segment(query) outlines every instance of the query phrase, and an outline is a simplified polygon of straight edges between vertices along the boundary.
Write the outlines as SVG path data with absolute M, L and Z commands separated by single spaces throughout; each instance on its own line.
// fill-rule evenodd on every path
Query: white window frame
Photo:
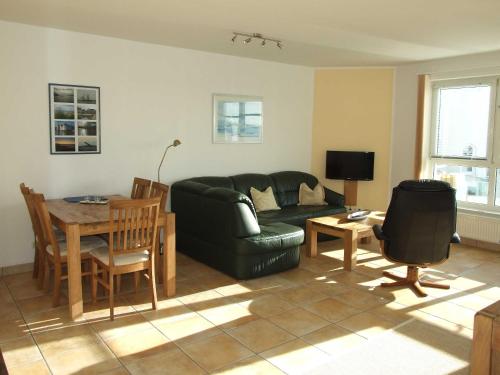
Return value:
M 436 164 L 454 165 L 468 167 L 479 167 L 488 168 L 488 175 L 489 173 L 487 204 L 459 201 L 457 203 L 459 208 L 474 210 L 480 212 L 500 214 L 500 206 L 495 206 L 497 169 L 500 169 L 500 110 L 496 110 L 500 107 L 500 76 L 488 76 L 486 77 L 480 77 L 461 79 L 451 79 L 431 81 L 432 95 L 430 117 L 430 135 L 428 153 L 428 158 L 425 170 L 425 175 L 429 178 L 433 178 L 434 168 Z M 441 88 L 485 86 L 487 85 L 492 88 L 490 96 L 490 109 L 488 125 L 488 134 L 486 158 L 469 157 L 445 157 L 436 155 L 437 127 L 437 114 L 439 97 L 436 92 Z

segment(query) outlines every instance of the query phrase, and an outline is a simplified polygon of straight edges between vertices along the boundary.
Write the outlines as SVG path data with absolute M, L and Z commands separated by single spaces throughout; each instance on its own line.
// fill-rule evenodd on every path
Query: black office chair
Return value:
M 394 188 L 390 204 L 383 225 L 374 225 L 373 229 L 375 236 L 379 239 L 382 255 L 390 261 L 408 265 L 407 276 L 403 278 L 384 271 L 382 274 L 397 281 L 380 285 L 384 287 L 409 285 L 418 296 L 427 297 L 421 286 L 448 289 L 449 285 L 419 280 L 419 269 L 444 262 L 449 257 L 450 243 L 459 243 L 460 239 L 456 231 L 456 204 L 455 191 L 448 183 L 434 180 L 408 180 L 402 182 Z

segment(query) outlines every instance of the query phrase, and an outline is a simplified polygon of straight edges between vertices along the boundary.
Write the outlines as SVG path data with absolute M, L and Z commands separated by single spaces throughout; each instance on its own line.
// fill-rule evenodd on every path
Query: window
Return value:
M 472 208 L 485 211 L 500 211 L 500 114 L 495 110 L 500 105 L 496 102 L 500 96 L 498 92 L 498 85 L 499 77 L 489 77 L 463 80 L 450 80 L 433 82 L 432 89 L 432 121 L 429 162 L 427 168 L 427 175 L 432 178 L 449 182 L 457 191 L 457 198 L 459 207 Z

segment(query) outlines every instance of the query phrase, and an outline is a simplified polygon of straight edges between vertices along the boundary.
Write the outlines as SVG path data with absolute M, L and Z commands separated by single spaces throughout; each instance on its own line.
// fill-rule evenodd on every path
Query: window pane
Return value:
M 495 204 L 496 206 L 500 206 L 500 169 L 497 169 L 496 172 L 496 191 Z
M 489 177 L 488 172 L 488 168 L 472 167 L 445 165 L 436 165 L 434 169 L 434 179 L 449 182 L 451 186 L 457 190 L 456 195 L 457 200 L 475 203 L 487 204 L 488 196 L 488 183 Z
M 490 101 L 490 86 L 477 86 L 475 87 L 457 87 L 441 88 L 437 90 L 438 98 L 438 104 L 436 120 L 436 155 L 447 157 L 486 158 L 487 154 L 488 125 L 489 121 Z

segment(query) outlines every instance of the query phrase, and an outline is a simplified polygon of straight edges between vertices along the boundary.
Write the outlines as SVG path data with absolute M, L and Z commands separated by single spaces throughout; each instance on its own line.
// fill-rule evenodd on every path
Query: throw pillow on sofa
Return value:
M 325 194 L 324 189 L 322 185 L 318 183 L 314 189 L 310 189 L 306 183 L 301 183 L 299 189 L 299 201 L 298 205 L 320 206 L 329 204 L 325 200 Z
M 250 192 L 255 208 L 256 212 L 266 211 L 273 210 L 280 210 L 281 208 L 277 205 L 276 200 L 274 196 L 273 191 L 271 185 L 267 189 L 262 192 L 257 189 L 253 187 L 250 188 Z

